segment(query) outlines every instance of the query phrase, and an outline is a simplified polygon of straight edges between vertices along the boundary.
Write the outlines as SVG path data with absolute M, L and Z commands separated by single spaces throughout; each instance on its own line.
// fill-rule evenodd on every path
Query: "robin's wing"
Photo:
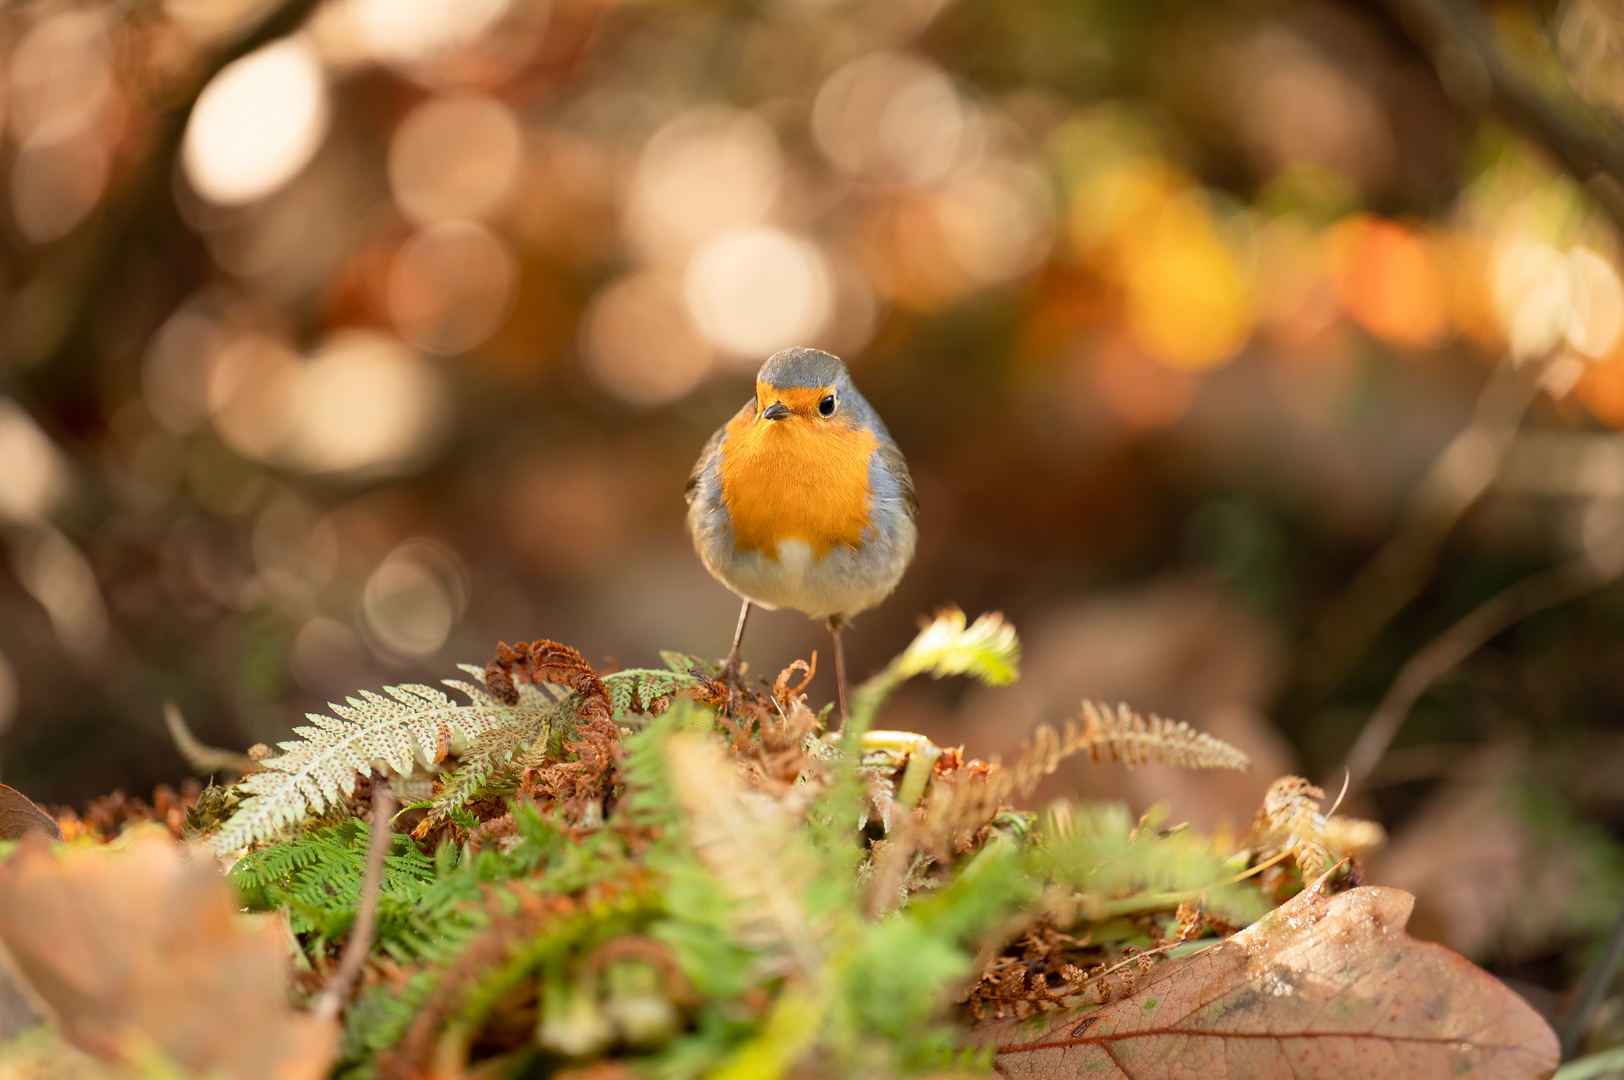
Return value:
M 887 439 L 881 441 L 876 451 L 886 469 L 898 483 L 910 518 L 916 518 L 918 507 L 916 492 L 907 463 L 902 453 L 895 443 Z
M 702 476 L 707 465 L 716 453 L 726 433 L 727 424 L 716 430 L 704 446 L 688 477 L 684 490 L 685 500 L 691 504 L 695 496 Z M 733 419 L 746 412 L 754 413 L 756 403 L 753 396 Z
M 708 463 L 716 453 L 726 431 L 725 426 L 713 433 L 703 448 L 688 477 L 684 491 L 685 502 L 692 503 L 696 495 L 702 475 Z

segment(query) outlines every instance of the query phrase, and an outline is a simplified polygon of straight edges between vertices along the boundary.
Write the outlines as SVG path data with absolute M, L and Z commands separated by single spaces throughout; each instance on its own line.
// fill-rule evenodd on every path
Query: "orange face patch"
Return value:
M 740 412 L 728 425 L 720 469 L 722 496 L 730 515 L 738 551 L 757 550 L 775 560 L 780 540 L 803 540 L 820 559 L 839 543 L 856 549 L 868 524 L 868 468 L 877 443 L 871 432 L 851 425 L 842 413 L 826 419 L 817 413 L 818 403 L 832 391 L 826 388 L 794 388 L 779 390 L 759 384 L 756 410 Z M 796 414 L 777 421 L 762 420 L 759 413 L 776 400 Z
M 774 402 L 780 402 L 798 415 L 809 419 L 814 417 L 827 423 L 835 423 L 834 418 L 824 418 L 817 414 L 817 407 L 823 398 L 834 392 L 832 387 L 793 388 L 777 389 L 765 383 L 757 382 L 757 413 Z

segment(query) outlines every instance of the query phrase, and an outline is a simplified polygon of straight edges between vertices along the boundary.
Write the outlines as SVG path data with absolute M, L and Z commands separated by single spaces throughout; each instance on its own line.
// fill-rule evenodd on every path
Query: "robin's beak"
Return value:
M 762 418 L 771 421 L 781 420 L 793 415 L 792 411 L 780 401 L 776 401 L 763 411 Z

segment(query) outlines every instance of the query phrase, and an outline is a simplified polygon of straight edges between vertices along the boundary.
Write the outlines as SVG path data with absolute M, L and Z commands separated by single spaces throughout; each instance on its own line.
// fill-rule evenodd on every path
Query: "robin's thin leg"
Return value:
M 842 725 L 848 717 L 847 696 L 847 683 L 842 640 L 843 618 L 839 615 L 829 617 L 828 625 L 833 637 L 837 682 L 837 701 Z
M 730 651 L 723 665 L 724 680 L 729 692 L 730 707 L 736 685 L 742 687 L 740 656 L 740 649 L 742 638 L 751 609 L 751 600 L 745 599 L 743 604 Z

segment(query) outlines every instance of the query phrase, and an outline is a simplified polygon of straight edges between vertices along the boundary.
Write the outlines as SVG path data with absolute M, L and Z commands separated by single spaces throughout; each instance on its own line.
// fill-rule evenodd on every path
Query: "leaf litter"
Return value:
M 0 863 L 0 935 L 16 975 L 63 1040 L 119 1068 L 167 1067 L 175 1076 L 452 1078 L 593 1068 L 607 1075 L 835 1078 L 972 1073 L 1067 1077 L 1096 1062 L 1133 1078 L 1169 1075 L 1174 1061 L 1211 1076 L 1361 1074 L 1369 1062 L 1462 1069 L 1493 1077 L 1547 1076 L 1555 1037 L 1505 989 L 1453 953 L 1404 936 L 1409 894 L 1363 886 L 1362 858 L 1383 839 L 1375 826 L 1326 813 L 1323 792 L 1296 776 L 1279 779 L 1239 843 L 1108 805 L 1057 803 L 1037 815 L 1018 806 L 1067 757 L 1244 769 L 1245 755 L 1187 725 L 1085 702 L 1074 722 L 1038 729 L 1008 766 L 874 725 L 890 693 L 908 677 L 968 674 L 996 686 L 1016 677 L 1020 643 L 1002 618 L 941 612 L 901 656 L 857 691 L 843 731 L 805 700 L 817 656 L 754 686 L 725 687 L 705 660 L 665 653 L 663 668 L 598 673 L 574 650 L 549 640 L 502 646 L 473 682 L 447 681 L 467 703 L 418 685 L 360 694 L 280 747 L 239 756 L 188 743 L 193 758 L 241 765 L 238 783 L 155 793 L 153 804 L 111 798 L 65 820 L 70 846 L 53 851 L 34 837 Z
M 1415 898 L 1400 890 L 1366 885 L 1332 896 L 1326 876 L 1253 925 L 1200 953 L 1162 966 L 1128 996 L 1103 1006 L 1052 1014 L 1039 1029 L 1012 1019 L 983 1024 L 975 1036 L 997 1046 L 996 1072 L 1013 1080 L 1083 1076 L 1145 1080 L 1191 1076 L 1385 1077 L 1400 1080 L 1440 1077 L 1513 1078 L 1549 1076 L 1560 1060 L 1555 1034 L 1528 1004 L 1496 980 L 1444 946 L 1415 940 L 1403 932 Z

